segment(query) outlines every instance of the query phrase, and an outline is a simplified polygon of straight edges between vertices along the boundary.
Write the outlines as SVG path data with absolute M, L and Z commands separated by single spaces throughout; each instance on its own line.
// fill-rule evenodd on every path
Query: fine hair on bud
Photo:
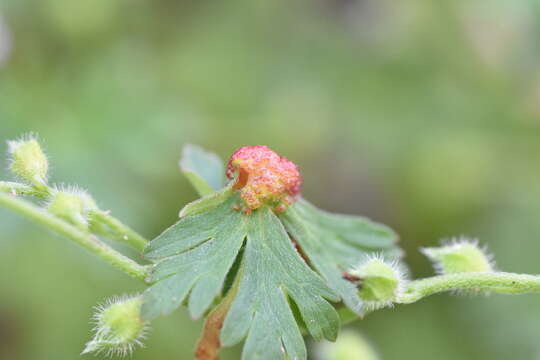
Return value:
M 429 248 L 422 248 L 421 252 L 431 260 L 437 272 L 442 275 L 447 274 L 478 272 L 482 273 L 495 271 L 495 266 L 493 256 L 487 252 L 486 247 L 480 247 L 477 240 L 472 240 L 462 237 L 444 242 L 442 246 Z
M 67 186 L 63 186 L 54 190 L 47 205 L 47 209 L 53 214 L 82 229 L 87 229 L 89 212 L 97 208 L 95 202 L 92 198 L 86 191 L 75 186 L 65 187 Z
M 23 180 L 36 186 L 41 186 L 45 185 L 47 181 L 49 164 L 48 160 L 39 143 L 36 136 L 32 134 L 27 134 L 16 140 L 8 141 L 8 151 L 10 155 L 10 159 L 9 168 L 12 173 Z
M 142 347 L 148 331 L 148 322 L 142 320 L 140 311 L 142 304 L 142 296 L 137 295 L 135 296 L 129 296 L 115 297 L 106 301 L 105 304 L 96 307 L 96 312 L 92 318 L 95 324 L 94 330 L 95 334 L 92 340 L 88 342 L 82 354 L 92 353 L 99 354 L 104 354 L 109 357 L 116 356 L 127 356 L 131 354 L 136 347 Z
M 374 310 L 393 305 L 393 304 L 403 293 L 406 281 L 406 272 L 403 266 L 396 260 L 386 260 L 381 254 L 368 257 L 363 263 L 349 271 L 349 274 L 358 279 L 358 293 L 368 309 Z

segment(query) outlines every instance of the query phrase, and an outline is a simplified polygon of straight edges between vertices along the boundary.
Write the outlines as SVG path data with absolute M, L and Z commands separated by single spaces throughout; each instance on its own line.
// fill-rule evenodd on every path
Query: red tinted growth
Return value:
M 294 163 L 285 158 L 278 155 L 267 147 L 268 146 L 248 146 L 238 149 L 231 157 L 228 163 L 226 174 L 228 178 L 232 179 L 236 171 L 239 171 L 235 188 L 241 192 L 241 196 L 247 207 L 251 210 L 257 209 L 263 204 L 268 204 L 273 205 L 276 211 L 284 211 L 289 205 L 293 203 L 300 190 L 302 180 L 297 167 Z

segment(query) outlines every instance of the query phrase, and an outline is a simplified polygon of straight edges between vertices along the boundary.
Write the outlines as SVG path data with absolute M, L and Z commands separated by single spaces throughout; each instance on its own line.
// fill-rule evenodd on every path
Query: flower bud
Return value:
M 439 247 L 420 249 L 433 263 L 438 273 L 443 274 L 449 274 L 469 272 L 491 272 L 495 269 L 491 256 L 486 253 L 485 249 L 480 249 L 477 242 L 464 239 L 460 239 L 452 242 L 450 244 Z
M 26 136 L 21 139 L 13 141 L 8 141 L 8 150 L 11 156 L 11 160 L 10 169 L 12 173 L 24 180 L 35 185 L 41 186 L 46 183 L 48 170 L 48 161 L 37 140 L 32 136 Z
M 323 342 L 318 345 L 317 358 L 319 360 L 378 360 L 379 357 L 369 342 L 356 332 L 350 331 L 342 331 L 334 343 L 330 342 Z
M 88 228 L 88 212 L 97 208 L 96 204 L 90 195 L 83 190 L 75 188 L 65 189 L 54 192 L 48 206 L 48 210 L 53 214 L 84 230 Z
M 392 305 L 396 300 L 403 290 L 404 281 L 404 272 L 397 262 L 389 263 L 378 257 L 375 257 L 370 259 L 363 264 L 348 273 L 358 279 L 359 289 L 359 295 L 364 301 L 367 306 L 372 309 L 376 309 Z
M 148 327 L 147 322 L 143 321 L 140 315 L 142 300 L 141 296 L 123 297 L 110 300 L 103 306 L 98 306 L 94 319 L 96 324 L 94 337 L 86 346 L 82 353 L 85 354 L 92 352 L 97 353 L 104 353 L 109 356 L 115 355 L 124 356 L 131 354 L 133 350 L 136 346 L 142 346 L 142 340 L 144 340 Z

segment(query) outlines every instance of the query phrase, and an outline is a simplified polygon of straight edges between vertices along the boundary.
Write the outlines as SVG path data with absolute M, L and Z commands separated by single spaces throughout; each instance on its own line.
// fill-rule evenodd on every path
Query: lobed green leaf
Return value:
M 157 263 L 148 280 L 154 284 L 144 293 L 143 318 L 148 319 L 171 312 L 187 300 L 188 309 L 193 317 L 202 316 L 222 293 L 227 275 L 236 275 L 237 292 L 233 296 L 221 330 L 220 341 L 223 346 L 230 346 L 246 339 L 242 356 L 243 360 L 307 359 L 306 349 L 297 320 L 301 323 L 316 340 L 324 339 L 335 340 L 339 327 L 339 315 L 330 302 L 343 301 L 354 313 L 362 315 L 365 310 L 355 285 L 343 278 L 343 273 L 370 255 L 377 253 L 396 258 L 402 254 L 395 244 L 397 236 L 391 229 L 361 217 L 332 214 L 318 209 L 302 198 L 278 217 L 268 206 L 260 208 L 247 215 L 237 210 L 242 201 L 232 190 L 233 180 L 224 188 L 223 165 L 217 157 L 197 147 L 186 146 L 181 163 L 182 169 L 203 198 L 187 205 L 180 213 L 181 219 L 148 245 L 145 250 L 145 258 Z M 230 269 L 235 262 L 241 266 L 238 272 Z M 295 247 L 294 241 L 300 246 L 300 253 Z
M 221 341 L 226 347 L 237 343 L 247 336 L 242 359 L 281 359 L 287 357 L 293 359 L 306 359 L 306 350 L 302 336 L 288 301 L 294 301 L 311 335 L 317 340 L 323 339 L 335 340 L 339 327 L 339 320 L 336 310 L 327 300 L 335 301 L 339 299 L 317 274 L 312 271 L 295 249 L 282 224 L 275 214 L 268 208 L 259 208 L 249 217 L 247 241 L 242 268 L 243 277 L 240 281 L 238 293 L 225 320 L 221 335 Z
M 202 214 L 184 217 L 149 244 L 145 250 L 145 258 L 157 262 L 148 280 L 154 284 L 145 291 L 142 311 L 144 319 L 151 319 L 159 315 L 165 315 L 176 309 L 189 295 L 188 308 L 192 317 L 196 318 L 202 315 L 221 293 L 225 279 L 241 247 L 246 235 L 245 216 L 231 208 L 238 200 L 236 196 L 230 196 L 226 201 Z
M 355 285 L 343 278 L 343 273 L 375 253 L 391 258 L 401 257 L 401 250 L 396 246 L 397 236 L 391 229 L 383 225 L 375 223 L 366 218 L 354 216 L 334 214 L 322 211 L 303 199 L 299 200 L 281 215 L 284 226 L 301 248 L 309 260 L 315 270 L 323 276 L 329 286 L 339 295 L 346 306 L 358 315 L 363 315 L 365 311 L 362 300 L 358 297 L 358 290 Z

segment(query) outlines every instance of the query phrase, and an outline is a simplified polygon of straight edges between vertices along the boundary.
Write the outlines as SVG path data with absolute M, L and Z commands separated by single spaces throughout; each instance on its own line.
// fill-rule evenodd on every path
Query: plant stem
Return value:
M 106 233 L 107 235 L 111 235 L 115 240 L 126 243 L 141 251 L 142 251 L 148 242 L 148 241 L 136 232 L 129 227 L 110 215 L 110 213 L 106 211 L 97 210 L 91 212 L 90 217 L 92 221 L 96 221 L 107 226 L 111 231 Z
M 131 276 L 137 279 L 145 281 L 148 271 L 148 267 L 139 264 L 118 252 L 99 240 L 96 236 L 85 232 L 60 219 L 29 202 L 15 197 L 15 196 L 0 192 L 0 206 L 3 206 L 26 217 L 72 240 L 89 250 L 102 259 Z
M 89 215 L 96 225 L 97 223 L 106 225 L 111 231 L 104 231 L 98 226 L 95 227 L 96 232 L 109 237 L 114 240 L 126 243 L 140 251 L 142 251 L 148 242 L 147 240 L 135 231 L 115 218 L 107 211 L 95 210 Z M 46 198 L 53 195 L 57 190 L 46 185 L 41 187 L 34 186 L 13 182 L 0 181 L 0 192 L 5 192 L 15 196 L 22 195 L 35 196 L 41 198 Z
M 412 281 L 406 285 L 405 291 L 396 302 L 405 304 L 415 302 L 425 297 L 444 291 L 475 289 L 506 293 L 521 293 L 540 292 L 540 276 L 500 272 L 493 273 L 463 273 L 443 275 Z
M 33 196 L 42 197 L 46 196 L 46 193 L 42 191 L 36 190 L 34 187 L 24 184 L 13 182 L 0 181 L 0 191 L 12 194 L 13 195 L 28 195 Z

